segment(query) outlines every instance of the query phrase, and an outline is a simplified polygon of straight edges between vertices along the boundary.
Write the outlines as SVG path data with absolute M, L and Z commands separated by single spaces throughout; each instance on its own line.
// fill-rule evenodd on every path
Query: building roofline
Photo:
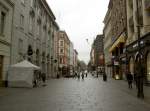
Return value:
M 41 1 L 43 4 L 45 8 L 51 17 L 52 19 L 56 20 L 56 18 L 54 14 L 51 9 L 46 0 L 41 0 Z

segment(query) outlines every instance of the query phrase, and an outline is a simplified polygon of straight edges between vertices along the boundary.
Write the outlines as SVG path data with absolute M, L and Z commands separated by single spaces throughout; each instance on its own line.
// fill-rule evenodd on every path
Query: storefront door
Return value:
M 147 57 L 147 80 L 150 81 L 150 52 Z

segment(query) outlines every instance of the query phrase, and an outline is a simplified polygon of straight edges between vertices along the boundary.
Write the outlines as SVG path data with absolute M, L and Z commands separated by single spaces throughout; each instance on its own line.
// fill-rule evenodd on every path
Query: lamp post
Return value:
M 144 98 L 143 85 L 143 76 L 144 78 L 143 73 L 143 69 L 141 68 L 144 68 L 140 65 L 142 64 L 141 59 L 142 59 L 141 56 L 141 52 L 140 37 L 140 31 L 139 16 L 139 4 L 138 0 L 136 0 L 137 12 L 137 17 L 136 15 L 137 19 L 137 27 L 138 41 L 138 50 L 139 54 L 138 67 L 139 68 L 137 76 L 137 86 L 138 90 L 137 95 L 138 98 Z

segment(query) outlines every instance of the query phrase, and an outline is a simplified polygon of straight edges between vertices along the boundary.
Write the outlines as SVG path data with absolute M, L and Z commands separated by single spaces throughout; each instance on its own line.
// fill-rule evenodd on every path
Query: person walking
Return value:
M 86 72 L 86 77 L 87 79 L 88 72 Z
M 42 76 L 42 80 L 45 85 L 46 79 L 46 75 L 43 71 Z
M 75 79 L 78 75 L 76 71 L 75 70 Z
M 81 77 L 82 75 L 82 80 L 84 80 L 84 73 L 82 71 Z
M 132 88 L 133 77 L 131 73 L 130 71 L 127 75 L 127 77 L 128 85 L 129 89 L 133 89 Z
M 80 79 L 80 71 L 77 75 L 78 79 L 79 81 Z
M 107 81 L 107 76 L 104 72 L 103 77 L 103 81 Z

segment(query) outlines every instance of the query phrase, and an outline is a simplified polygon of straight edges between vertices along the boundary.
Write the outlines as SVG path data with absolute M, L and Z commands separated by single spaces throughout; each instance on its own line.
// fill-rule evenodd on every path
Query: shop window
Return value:
M 150 81 L 150 52 L 147 57 L 147 80 Z

